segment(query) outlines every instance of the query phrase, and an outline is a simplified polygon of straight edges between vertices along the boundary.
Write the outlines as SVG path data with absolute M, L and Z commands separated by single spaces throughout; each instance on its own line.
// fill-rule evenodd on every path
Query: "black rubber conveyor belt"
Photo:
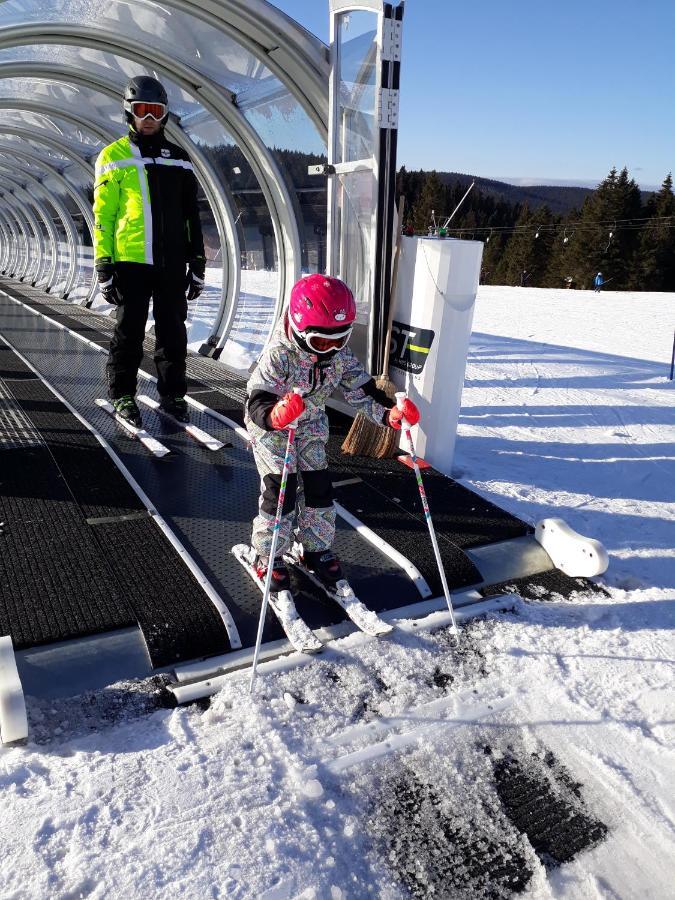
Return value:
M 159 667 L 207 653 L 224 652 L 230 645 L 220 617 L 100 443 L 5 343 L 0 343 L 0 519 L 5 523 L 0 538 L 0 634 L 10 634 L 17 649 L 138 625 L 143 632 L 152 664 Z
M 157 461 L 93 403 L 96 397 L 105 396 L 104 353 L 79 339 L 69 329 L 86 330 L 89 341 L 99 321 L 105 338 L 111 323 L 93 313 L 47 297 L 36 290 L 0 282 L 0 287 L 11 297 L 0 295 L 0 333 L 106 440 L 229 610 L 244 647 L 254 644 L 261 595 L 230 551 L 231 546 L 249 539 L 251 521 L 257 508 L 259 477 L 248 448 L 229 428 L 206 414 L 193 412 L 193 422 L 225 443 L 225 448 L 215 454 L 194 443 L 182 429 L 144 407 L 145 426 L 172 451 L 171 455 Z M 421 599 L 416 587 L 401 569 L 363 540 L 351 526 L 339 522 L 336 546 L 359 596 L 377 610 L 409 605 Z M 334 625 L 345 618 L 339 605 L 298 590 L 298 608 L 312 627 Z M 201 402 L 210 403 L 209 387 L 191 378 L 191 390 Z M 271 614 L 266 623 L 265 641 L 283 637 L 279 625 Z M 138 391 L 156 397 L 155 383 L 141 378 Z M 39 307 L 43 314 L 65 326 L 61 328 L 28 310 Z M 166 624 L 160 612 L 155 623 L 159 638 Z M 212 645 L 191 654 L 198 657 L 212 654 Z M 146 358 L 142 367 L 151 370 L 152 363 Z M 219 394 L 221 405 L 233 403 Z M 95 344 L 106 346 L 100 333 Z M 160 571 L 162 583 L 171 578 Z M 218 370 L 219 364 L 205 361 Z

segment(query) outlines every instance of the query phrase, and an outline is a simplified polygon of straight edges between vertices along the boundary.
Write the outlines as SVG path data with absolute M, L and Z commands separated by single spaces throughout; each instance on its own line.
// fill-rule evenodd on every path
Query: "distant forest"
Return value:
M 658 192 L 643 193 L 625 168 L 620 172 L 613 168 L 595 190 L 561 187 L 519 187 L 480 178 L 448 227 L 448 236 L 485 242 L 481 280 L 486 284 L 590 288 L 598 270 L 614 290 L 675 291 L 675 200 L 672 177 L 669 173 Z M 433 221 L 441 226 L 457 206 L 473 178 L 467 175 L 401 169 L 398 174 L 397 193 L 406 197 L 407 211 L 405 224 L 417 234 L 426 234 Z
M 619 172 L 614 167 L 596 189 L 562 186 L 523 187 L 460 173 L 409 171 L 403 166 L 397 174 L 397 194 L 406 196 L 405 224 L 417 234 L 427 234 L 434 213 L 436 222 L 441 224 L 450 216 L 473 180 L 476 184 L 447 229 L 450 237 L 484 241 L 482 280 L 486 284 L 589 288 L 599 270 L 611 290 L 675 291 L 675 200 L 672 177 L 668 174 L 658 192 L 642 192 L 625 168 Z M 298 220 L 302 226 L 303 266 L 322 270 L 325 260 L 326 200 L 325 177 L 308 175 L 308 166 L 326 161 L 325 157 L 273 147 L 272 152 L 298 207 Z M 217 169 L 227 174 L 227 180 L 244 225 L 258 229 L 269 244 L 269 253 L 273 253 L 272 229 L 267 206 L 256 179 L 239 148 L 228 145 L 204 149 Z

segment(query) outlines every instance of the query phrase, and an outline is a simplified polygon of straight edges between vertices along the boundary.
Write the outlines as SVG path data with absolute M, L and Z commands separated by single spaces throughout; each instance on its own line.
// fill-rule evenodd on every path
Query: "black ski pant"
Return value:
M 136 394 L 138 369 L 143 357 L 143 344 L 151 297 L 153 301 L 155 335 L 155 349 L 154 358 L 158 379 L 158 391 L 161 397 L 183 397 L 187 391 L 186 370 L 187 337 L 185 323 L 187 316 L 187 303 L 185 295 L 186 270 L 184 265 L 168 268 L 135 263 L 119 262 L 115 267 L 117 287 L 122 299 L 116 310 L 116 327 L 111 341 L 106 369 L 110 399 Z

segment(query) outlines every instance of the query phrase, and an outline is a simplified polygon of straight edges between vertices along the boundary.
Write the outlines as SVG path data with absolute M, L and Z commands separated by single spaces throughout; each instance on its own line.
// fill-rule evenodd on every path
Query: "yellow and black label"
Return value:
M 420 374 L 423 370 L 434 340 L 434 331 L 427 329 L 419 328 L 393 320 L 392 327 L 392 334 L 389 358 L 389 365 L 414 374 Z

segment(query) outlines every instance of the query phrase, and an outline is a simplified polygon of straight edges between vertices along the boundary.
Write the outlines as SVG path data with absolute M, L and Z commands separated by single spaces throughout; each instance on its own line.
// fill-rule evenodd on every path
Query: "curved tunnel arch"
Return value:
M 84 47 L 127 59 L 153 71 L 194 98 L 233 136 L 258 180 L 269 209 L 275 236 L 279 266 L 279 285 L 277 293 L 276 310 L 277 315 L 290 288 L 300 273 L 300 239 L 291 199 L 283 177 L 271 153 L 248 121 L 233 103 L 234 95 L 202 73 L 156 49 L 100 28 L 46 23 L 0 28 L 0 49 L 35 43 Z
M 32 280 L 40 270 L 43 262 L 42 233 L 34 216 L 28 205 L 22 204 L 18 197 L 11 190 L 9 194 L 10 199 L 4 193 L 4 198 L 14 210 L 16 214 L 20 214 L 29 226 L 33 236 L 30 242 L 32 246 L 27 256 L 25 267 L 19 276 L 20 280 Z
M 3 174 L 3 185 L 10 184 L 9 193 L 22 202 L 25 210 L 34 209 L 44 228 L 44 234 L 40 228 L 38 248 L 40 252 L 40 260 L 31 283 L 38 286 L 45 278 L 48 285 L 50 281 L 49 274 L 53 278 L 56 268 L 55 263 L 52 271 L 51 267 L 56 258 L 55 249 L 58 239 L 51 220 L 44 206 L 21 184 L 10 176 Z M 48 266 L 50 269 L 48 276 L 47 272 Z M 36 217 L 36 226 L 39 219 Z M 46 235 L 50 240 L 45 240 Z
M 196 38 L 189 38 L 188 59 L 184 50 L 170 56 L 152 34 L 147 42 L 142 31 L 128 33 L 109 29 L 116 15 L 122 23 L 148 17 L 147 9 L 132 1 L 124 20 L 118 10 L 90 25 L 76 21 L 67 4 L 54 15 L 54 21 L 36 21 L 41 12 L 38 2 L 31 4 L 32 20 L 29 24 L 9 20 L 11 24 L 0 25 L 0 96 L 2 92 L 1 79 L 13 77 L 45 78 L 84 86 L 116 98 L 131 63 L 158 75 L 196 103 L 230 137 L 253 171 L 270 215 L 278 265 L 278 284 L 272 320 L 276 318 L 291 286 L 300 273 L 301 247 L 296 194 L 286 183 L 272 151 L 270 139 L 266 142 L 243 110 L 255 110 L 261 101 L 257 94 L 276 90 L 274 83 L 281 85 L 300 107 L 322 142 L 326 140 L 328 113 L 329 51 L 325 44 L 265 0 L 168 0 L 159 7 L 162 16 L 174 16 L 170 24 L 195 22 Z M 237 225 L 242 214 L 235 216 L 227 182 L 189 134 L 176 120 L 170 124 L 172 139 L 183 143 L 196 165 L 208 176 L 200 180 L 214 216 L 222 251 L 223 266 L 222 295 L 211 336 L 221 349 L 240 306 L 240 275 L 242 264 Z M 197 37 L 217 32 L 227 37 L 255 62 L 248 87 L 231 89 L 201 62 Z M 36 97 L 5 96 L 0 98 L 0 110 L 18 108 L 47 116 L 64 114 L 64 119 L 107 143 L 119 136 L 113 129 L 90 122 L 55 102 L 43 103 Z M 20 48 L 36 44 L 34 56 L 46 55 L 45 47 L 63 45 L 83 51 L 81 70 L 53 61 L 22 59 Z M 117 59 L 116 84 L 109 71 L 103 76 L 101 59 Z M 10 50 L 9 58 L 2 60 L 4 49 Z M 189 54 L 194 44 L 197 50 L 193 59 Z M 93 300 L 94 284 L 87 301 Z M 28 140 L 40 141 L 37 133 Z M 52 10 L 44 8 L 48 20 Z
M 205 155 L 181 128 L 178 122 L 170 118 L 166 128 L 168 136 L 190 154 L 199 180 L 211 207 L 222 247 L 227 248 L 227 253 L 223 253 L 221 304 L 215 322 L 220 322 L 226 310 L 234 310 L 240 283 L 238 265 L 240 249 L 233 206 L 227 187 L 219 177 Z M 102 77 L 84 74 L 68 66 L 60 64 L 0 63 L 0 84 L 3 78 L 26 77 L 40 77 L 69 86 L 74 83 L 95 90 L 117 102 L 124 88 L 123 83 L 116 84 Z M 62 105 L 17 97 L 10 100 L 0 101 L 0 110 L 22 109 L 45 116 L 49 112 L 99 136 L 107 144 L 117 139 L 120 133 L 112 127 L 108 128 L 92 123 L 83 116 L 74 114 Z M 89 306 L 97 289 L 95 281 L 86 300 Z M 98 152 L 97 148 L 91 152 L 95 156 Z
M 61 203 L 59 199 L 52 195 L 45 201 L 41 200 L 35 193 L 41 189 L 47 194 L 48 193 L 40 181 L 24 171 L 13 170 L 9 176 L 3 171 L 4 179 L 26 192 L 28 183 L 33 185 L 33 193 L 29 193 L 32 202 L 41 213 L 51 242 L 50 250 L 51 262 L 50 272 L 45 283 L 45 291 L 50 292 L 58 285 L 57 276 L 60 278 L 59 254 L 62 240 L 57 232 L 55 223 L 59 221 L 71 259 L 68 268 L 74 268 L 74 257 L 71 252 L 68 236 L 74 225 L 69 212 Z M 48 210 L 46 203 L 51 205 L 53 213 Z
M 53 215 L 48 210 L 42 200 L 29 192 L 24 185 L 5 175 L 6 180 L 11 180 L 17 188 L 23 191 L 30 202 L 35 208 L 44 223 L 48 240 L 43 242 L 45 254 L 45 271 L 39 274 L 33 283 L 36 287 L 43 283 L 48 291 L 54 283 L 58 269 L 58 255 L 57 248 L 60 241 L 55 227 Z M 54 210 L 55 215 L 58 219 L 58 212 Z
M 18 236 L 14 243 L 14 247 L 7 264 L 9 274 L 13 277 L 20 277 L 19 273 L 20 271 L 22 247 L 18 237 L 19 236 L 25 247 L 26 239 L 25 230 L 13 207 L 10 203 L 4 210 L 10 234 L 13 229 L 18 229 Z M 13 219 L 14 227 L 12 224 Z
M 78 154 L 73 153 L 72 149 L 57 139 L 47 139 L 42 135 L 33 133 L 31 129 L 24 129 L 4 128 L 0 121 L 0 153 L 9 156 L 17 149 L 13 146 L 6 144 L 1 140 L 3 134 L 22 134 L 26 139 L 34 141 L 41 141 L 52 146 L 56 149 L 61 151 L 66 150 L 69 154 L 68 159 L 64 160 L 64 164 L 73 163 L 81 167 L 88 177 L 93 175 L 93 165 Z M 38 158 L 51 175 L 50 160 L 35 154 L 36 162 Z M 42 235 L 34 228 L 36 235 L 36 240 L 41 248 L 41 257 L 44 251 L 42 247 Z M 36 284 L 39 279 L 40 265 L 35 269 L 39 276 L 32 279 L 32 283 Z M 23 185 L 18 185 L 30 198 L 30 194 Z M 25 279 L 29 273 L 25 272 L 21 280 Z M 85 202 L 85 211 L 89 208 Z M 92 222 L 90 229 L 94 227 Z M 24 177 L 26 173 L 22 170 Z M 56 164 L 57 160 L 52 160 Z
M 68 248 L 71 260 L 69 271 L 61 296 L 66 299 L 72 290 L 77 277 L 77 252 L 78 244 L 77 229 L 70 213 L 59 197 L 52 191 L 49 195 L 50 202 L 58 214 L 64 228 Z M 70 196 L 74 203 L 79 207 L 82 202 L 82 198 L 78 197 L 72 185 L 54 169 L 47 168 L 48 176 L 56 179 L 66 195 Z M 46 190 L 45 186 L 41 180 L 26 167 L 15 165 L 14 170 L 20 173 L 23 178 L 34 186 Z M 87 209 L 88 216 L 92 215 L 85 202 L 82 208 Z

